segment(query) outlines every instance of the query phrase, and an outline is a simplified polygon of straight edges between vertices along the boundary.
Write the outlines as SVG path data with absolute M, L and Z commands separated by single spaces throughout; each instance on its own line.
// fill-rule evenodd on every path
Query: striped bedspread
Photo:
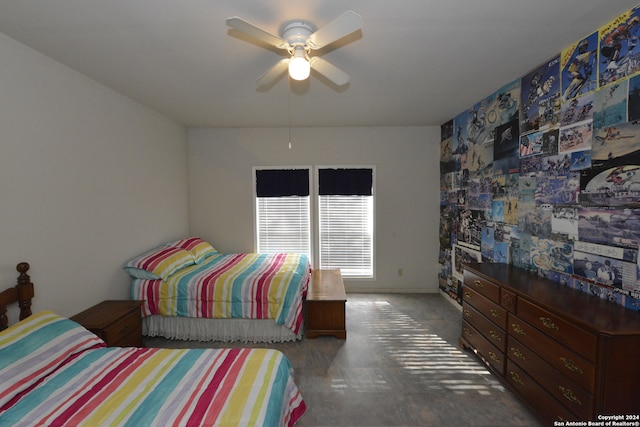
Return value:
M 284 325 L 298 335 L 301 329 L 303 320 L 302 307 L 312 269 L 307 256 L 296 254 L 266 254 L 247 253 L 243 254 L 217 254 L 205 259 L 202 263 L 183 268 L 164 280 L 133 279 L 131 286 L 131 299 L 146 301 L 143 307 L 143 315 L 153 315 L 213 318 L 230 318 L 273 319 L 276 324 Z
M 265 349 L 196 349 L 106 348 L 97 337 L 75 323 L 49 312 L 37 313 L 14 327 L 27 321 L 28 327 L 10 328 L 0 334 L 0 425 L 23 426 L 45 425 L 52 426 L 292 426 L 305 411 L 305 404 L 293 380 L 291 364 L 280 351 Z

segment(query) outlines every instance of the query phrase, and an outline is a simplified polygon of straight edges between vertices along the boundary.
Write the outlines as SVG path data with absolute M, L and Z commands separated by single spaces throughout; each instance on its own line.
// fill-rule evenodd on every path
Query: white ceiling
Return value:
M 189 127 L 355 126 L 413 126 L 440 125 L 500 87 L 521 76 L 638 3 L 634 0 L 273 0 L 0 0 L 0 32 Z M 258 89 L 254 81 L 282 57 L 273 49 L 236 33 L 225 25 L 226 17 L 239 16 L 277 35 L 282 22 L 295 19 L 307 20 L 320 28 L 350 8 L 363 16 L 363 30 L 323 50 L 324 58 L 352 76 L 349 85 L 337 88 L 313 73 L 309 81 L 292 83 L 290 92 L 286 75 L 268 89 Z

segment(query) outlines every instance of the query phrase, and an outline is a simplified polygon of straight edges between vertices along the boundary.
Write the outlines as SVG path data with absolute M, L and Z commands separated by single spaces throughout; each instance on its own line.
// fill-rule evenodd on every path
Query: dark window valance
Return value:
M 318 173 L 319 181 L 319 195 L 348 195 L 371 196 L 373 184 L 373 170 L 369 168 L 360 169 L 352 168 L 347 169 L 319 169 Z
M 266 169 L 264 170 L 256 170 L 256 189 L 257 197 L 274 197 L 297 196 L 309 196 L 309 169 Z

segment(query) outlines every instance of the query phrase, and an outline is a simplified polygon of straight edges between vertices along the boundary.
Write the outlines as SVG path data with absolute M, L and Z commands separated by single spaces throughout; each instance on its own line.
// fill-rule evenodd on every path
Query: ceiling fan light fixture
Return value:
M 305 50 L 303 46 L 296 46 L 293 53 L 293 56 L 290 61 L 288 67 L 290 77 L 295 80 L 304 80 L 308 78 L 310 74 L 310 64 L 306 56 Z

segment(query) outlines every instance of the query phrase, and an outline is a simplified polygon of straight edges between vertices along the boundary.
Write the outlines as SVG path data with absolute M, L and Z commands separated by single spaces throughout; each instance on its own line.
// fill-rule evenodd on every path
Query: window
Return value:
M 255 169 L 256 245 L 257 252 L 266 253 L 288 252 L 303 253 L 314 259 L 313 265 L 323 269 L 341 269 L 342 276 L 369 278 L 374 277 L 374 191 L 373 168 L 338 168 L 325 167 L 316 169 L 318 188 L 312 193 L 317 196 L 317 209 L 310 201 L 310 168 L 286 169 Z M 318 238 L 312 239 L 312 218 L 317 221 Z
M 323 168 L 318 171 L 319 264 L 319 268 L 326 269 L 341 269 L 342 274 L 347 277 L 373 277 L 373 256 L 374 228 L 373 214 L 374 210 L 373 195 L 373 169 L 369 168 L 361 169 L 333 169 Z
M 309 176 L 309 169 L 264 169 L 255 171 L 256 211 L 256 244 L 257 252 L 264 253 L 276 253 L 285 252 L 305 254 L 310 257 L 311 251 Z

